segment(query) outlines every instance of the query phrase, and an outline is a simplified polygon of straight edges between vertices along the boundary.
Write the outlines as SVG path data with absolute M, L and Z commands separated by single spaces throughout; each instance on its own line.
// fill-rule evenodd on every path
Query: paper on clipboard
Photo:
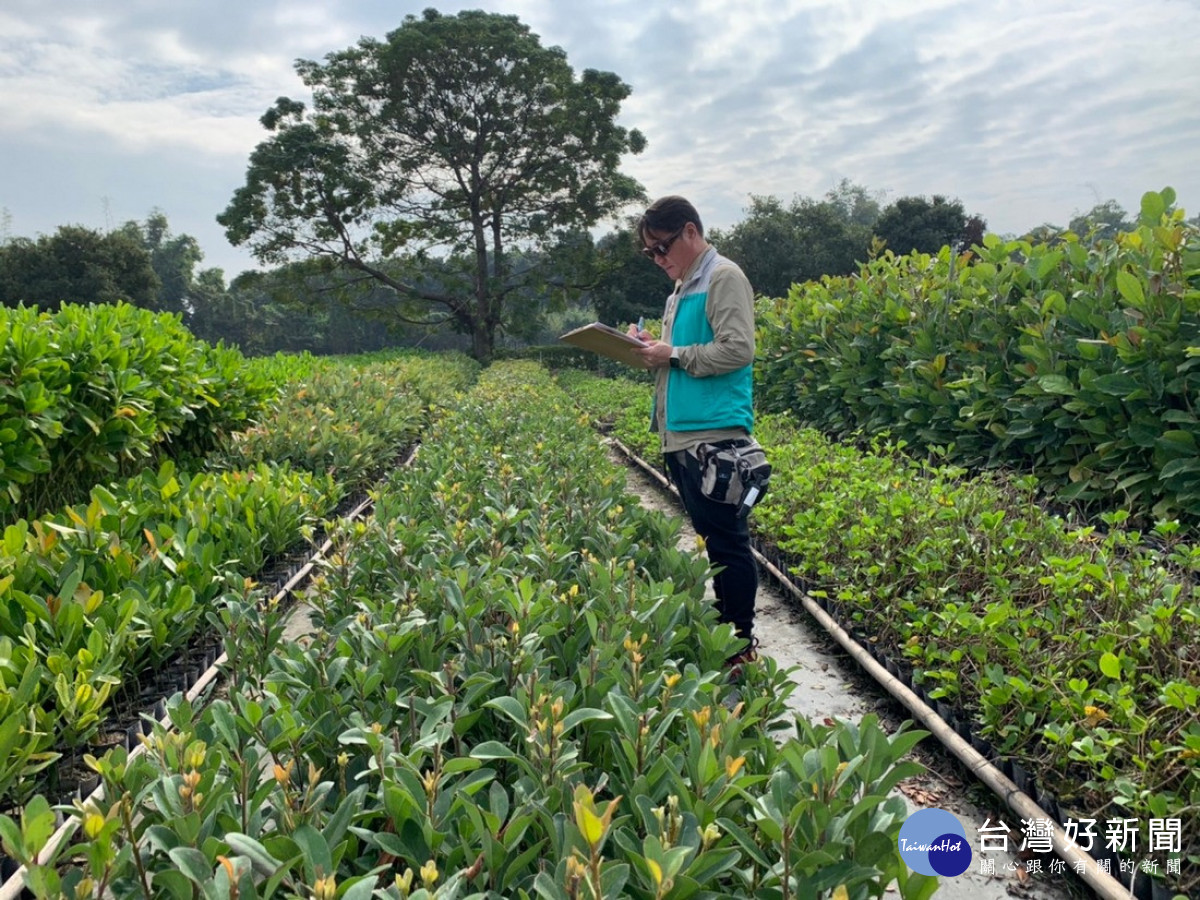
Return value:
M 617 329 L 599 322 L 596 322 L 573 330 L 561 336 L 559 339 L 593 352 L 637 368 L 644 368 L 643 359 L 634 351 L 649 345 L 643 341 Z

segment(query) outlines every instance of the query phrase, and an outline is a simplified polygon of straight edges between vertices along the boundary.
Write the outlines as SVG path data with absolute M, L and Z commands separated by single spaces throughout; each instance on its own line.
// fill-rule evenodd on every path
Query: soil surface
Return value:
M 965 828 L 975 857 L 966 872 L 955 878 L 942 878 L 936 896 L 948 900 L 997 900 L 1015 897 L 1030 900 L 1061 900 L 1094 896 L 1084 883 L 1072 874 L 1069 866 L 1057 874 L 1053 855 L 1039 857 L 1016 853 L 1021 843 L 1020 819 L 971 776 L 956 759 L 931 736 L 916 747 L 912 757 L 926 768 L 926 774 L 902 782 L 898 789 L 912 810 L 934 807 L 953 812 Z M 860 667 L 768 572 L 762 571 L 756 607 L 755 635 L 760 639 L 760 654 L 770 655 L 797 686 L 786 702 L 790 710 L 813 720 L 859 721 L 866 713 L 876 713 L 884 727 L 894 732 L 911 714 Z M 614 458 L 627 466 L 627 487 L 645 506 L 685 518 L 680 545 L 694 549 L 696 538 L 676 495 L 614 449 Z M 1002 820 L 1012 829 L 1008 853 L 992 847 L 995 842 L 989 837 L 986 855 L 981 854 L 978 830 L 989 820 L 992 827 Z M 1040 860 L 1041 874 L 1030 874 L 1026 859 Z

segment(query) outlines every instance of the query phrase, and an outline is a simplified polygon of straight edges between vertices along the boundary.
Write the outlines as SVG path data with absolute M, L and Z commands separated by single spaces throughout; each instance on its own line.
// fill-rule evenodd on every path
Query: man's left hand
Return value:
M 638 336 L 649 343 L 646 347 L 635 350 L 636 354 L 642 358 L 644 367 L 651 370 L 669 365 L 672 349 L 671 345 L 649 338 L 648 332 L 643 332 Z

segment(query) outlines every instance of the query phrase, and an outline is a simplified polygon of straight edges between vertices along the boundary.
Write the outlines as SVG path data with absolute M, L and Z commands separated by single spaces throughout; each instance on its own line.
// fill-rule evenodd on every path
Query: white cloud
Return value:
M 1173 184 L 1183 205 L 1200 212 L 1200 173 L 1194 163 L 1200 135 L 1200 63 L 1192 45 L 1200 26 L 1200 8 L 1175 0 L 1123 4 L 1018 0 L 985 6 L 958 0 L 743 0 L 735 5 L 719 0 L 595 0 L 588 4 L 533 0 L 437 3 L 445 14 L 478 7 L 517 16 L 549 45 L 563 46 L 573 67 L 613 70 L 634 89 L 620 120 L 648 135 L 649 149 L 625 165 L 653 194 L 686 192 L 714 226 L 734 224 L 751 194 L 820 196 L 844 177 L 887 196 L 937 193 L 957 198 L 999 231 L 1019 231 L 1045 221 L 1065 222 L 1072 214 L 1110 196 L 1133 211 L 1143 191 Z M 213 220 L 242 181 L 250 151 L 266 135 L 257 120 L 279 95 L 308 99 L 293 66 L 295 58 L 319 59 L 369 36 L 381 38 L 429 3 L 366 0 L 347 3 L 124 0 L 119 6 L 85 0 L 10 0 L 0 12 L 0 145 L 6 164 L 0 184 L 0 209 L 9 210 L 16 234 L 45 233 L 72 222 L 102 227 L 115 206 L 119 222 L 161 207 L 175 231 L 195 234 L 211 263 L 233 272 L 252 263 L 245 253 L 228 247 Z M 50 189 L 66 187 L 66 198 L 48 200 Z

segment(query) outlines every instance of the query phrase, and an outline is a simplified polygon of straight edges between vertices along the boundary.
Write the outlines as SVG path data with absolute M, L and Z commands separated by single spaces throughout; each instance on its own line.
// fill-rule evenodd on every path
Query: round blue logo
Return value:
M 966 871 L 973 859 L 972 850 L 964 827 L 952 813 L 938 808 L 920 809 L 909 816 L 902 826 L 898 838 L 898 846 L 902 859 L 913 871 L 930 876 L 955 877 Z

